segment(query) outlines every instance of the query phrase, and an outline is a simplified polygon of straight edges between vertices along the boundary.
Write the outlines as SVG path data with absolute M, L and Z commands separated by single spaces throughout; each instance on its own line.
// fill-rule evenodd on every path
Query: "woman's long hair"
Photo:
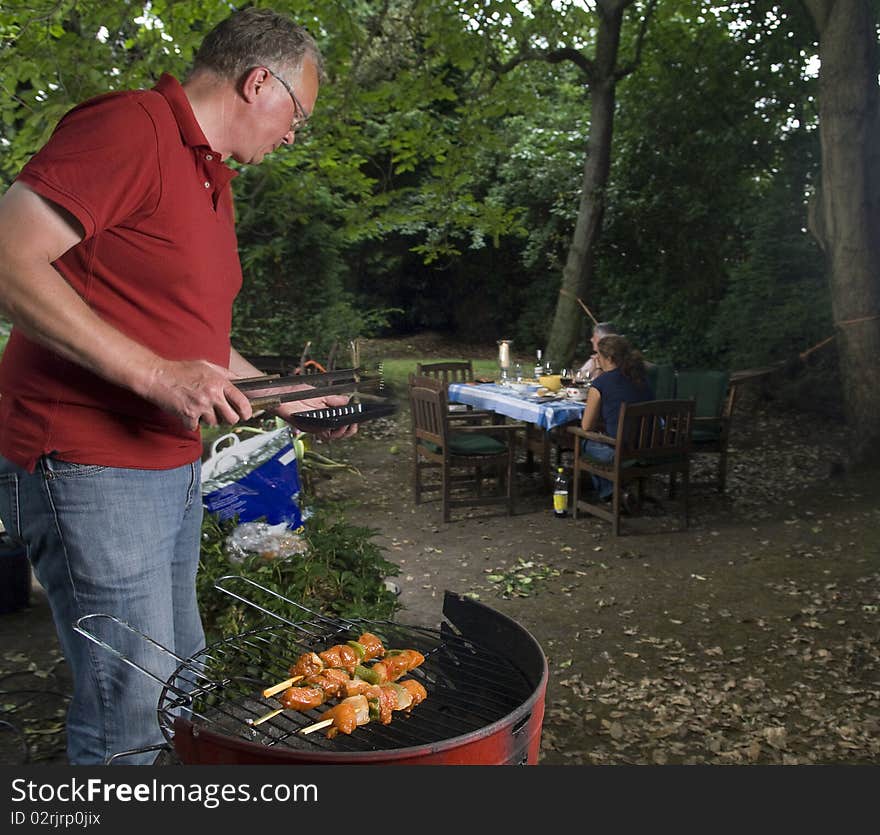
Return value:
M 640 352 L 633 348 L 625 337 L 617 335 L 605 336 L 596 344 L 600 354 L 614 363 L 618 367 L 622 374 L 636 384 L 644 384 L 646 380 L 646 369 L 643 357 Z

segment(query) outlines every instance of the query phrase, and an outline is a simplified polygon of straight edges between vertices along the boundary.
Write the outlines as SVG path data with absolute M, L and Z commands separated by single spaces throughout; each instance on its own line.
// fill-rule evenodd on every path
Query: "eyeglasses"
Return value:
M 279 75 L 270 68 L 266 67 L 264 68 L 282 85 L 289 95 L 294 104 L 294 117 L 291 122 L 290 131 L 295 132 L 304 128 L 311 116 L 304 109 L 293 91 L 292 87 Z

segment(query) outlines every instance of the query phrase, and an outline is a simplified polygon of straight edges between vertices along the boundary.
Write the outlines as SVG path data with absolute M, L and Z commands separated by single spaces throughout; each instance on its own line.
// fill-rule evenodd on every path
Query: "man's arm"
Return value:
M 230 383 L 231 372 L 207 361 L 167 361 L 133 340 L 97 316 L 51 264 L 84 238 L 79 223 L 64 209 L 44 199 L 22 183 L 14 183 L 0 201 L 0 309 L 27 337 L 111 382 L 131 390 L 170 413 L 177 415 L 188 429 L 196 429 L 200 420 L 207 424 L 232 423 L 251 417 L 250 401 Z

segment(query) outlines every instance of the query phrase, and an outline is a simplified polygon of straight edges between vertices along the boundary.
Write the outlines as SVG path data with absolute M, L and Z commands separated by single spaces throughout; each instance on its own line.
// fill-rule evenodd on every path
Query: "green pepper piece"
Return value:
M 368 698 L 368 707 L 369 717 L 371 721 L 378 721 L 380 717 L 379 700 L 376 698 Z
M 364 645 L 354 640 L 350 640 L 346 642 L 349 647 L 353 648 L 358 656 L 359 660 L 364 660 L 367 654 L 366 649 Z
M 355 668 L 354 672 L 355 676 L 372 684 L 379 684 L 380 682 L 379 674 L 375 671 L 362 665 L 358 664 Z

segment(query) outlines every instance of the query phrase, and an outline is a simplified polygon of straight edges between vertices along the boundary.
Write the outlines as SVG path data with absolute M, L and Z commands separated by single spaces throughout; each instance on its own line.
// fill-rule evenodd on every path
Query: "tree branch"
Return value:
M 526 47 L 521 49 L 518 53 L 503 63 L 493 63 L 491 67 L 497 76 L 504 75 L 523 63 L 536 60 L 554 64 L 570 61 L 580 68 L 587 78 L 588 82 L 592 80 L 594 69 L 594 64 L 592 60 L 574 48 L 566 47 L 550 50 L 539 50 Z
M 629 62 L 623 65 L 616 71 L 615 75 L 616 81 L 624 78 L 635 71 L 640 66 L 642 51 L 649 23 L 656 9 L 658 0 L 650 0 L 641 20 L 636 42 L 636 46 L 634 58 Z

